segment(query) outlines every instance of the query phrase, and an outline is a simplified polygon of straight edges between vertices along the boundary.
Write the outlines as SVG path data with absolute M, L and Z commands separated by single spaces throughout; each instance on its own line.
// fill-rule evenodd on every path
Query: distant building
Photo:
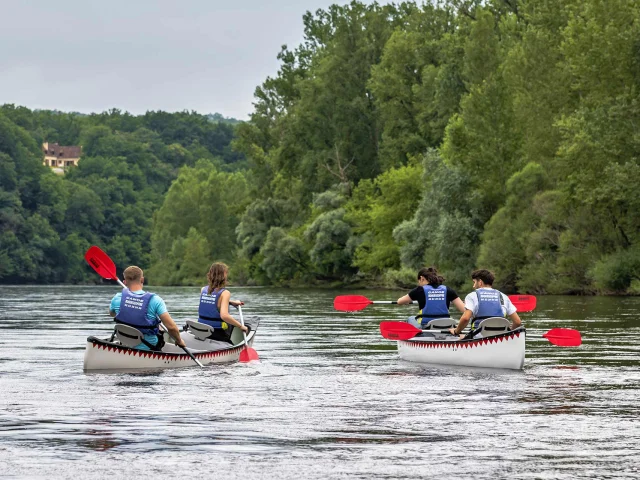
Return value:
M 44 158 L 43 162 L 45 166 L 63 168 L 71 166 L 77 166 L 82 153 L 82 146 L 61 146 L 56 143 L 52 143 L 44 142 L 42 148 L 43 148 Z

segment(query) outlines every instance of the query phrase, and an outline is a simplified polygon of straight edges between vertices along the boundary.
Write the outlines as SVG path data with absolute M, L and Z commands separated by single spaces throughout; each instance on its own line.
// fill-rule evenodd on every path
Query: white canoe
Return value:
M 91 336 L 87 340 L 83 367 L 85 371 L 147 369 L 189 367 L 197 366 L 195 362 L 179 347 L 171 343 L 166 343 L 161 352 L 156 352 L 139 350 L 121 345 L 117 340 L 101 339 Z M 203 365 L 221 363 L 237 362 L 241 353 L 245 346 L 242 332 L 236 328 L 232 335 L 233 344 L 212 340 L 199 340 L 189 332 L 181 332 L 181 337 L 185 342 L 187 347 Z M 245 322 L 250 325 L 251 330 L 247 338 L 248 345 L 252 347 L 259 321 L 255 318 Z
M 442 338 L 417 337 L 407 340 L 398 341 L 398 350 L 400 358 L 410 361 L 423 363 L 478 367 L 521 370 L 523 366 L 525 357 L 525 347 L 526 333 L 524 328 L 520 328 L 503 334 L 478 339 L 458 340 L 449 336 Z

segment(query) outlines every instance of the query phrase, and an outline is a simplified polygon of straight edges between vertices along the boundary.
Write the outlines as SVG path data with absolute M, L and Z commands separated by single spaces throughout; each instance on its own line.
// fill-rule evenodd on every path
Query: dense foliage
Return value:
M 232 177 L 236 175 L 228 172 L 237 169 L 244 161 L 243 156 L 230 150 L 235 127 L 226 122 L 213 122 L 200 114 L 151 112 L 141 116 L 133 116 L 116 110 L 89 116 L 47 111 L 31 111 L 25 108 L 5 104 L 0 110 L 0 283 L 44 282 L 81 283 L 100 279 L 84 264 L 83 255 L 89 245 L 96 244 L 105 249 L 120 268 L 130 264 L 149 265 L 151 261 L 151 241 L 154 215 L 162 205 L 166 192 L 181 169 L 206 161 L 209 170 Z M 42 141 L 57 142 L 62 145 L 83 145 L 83 155 L 78 167 L 69 169 L 63 177 L 42 164 Z
M 302 45 L 279 52 L 280 70 L 258 87 L 250 123 L 217 123 L 199 114 L 151 112 L 139 117 L 115 111 L 85 117 L 4 106 L 0 113 L 0 281 L 81 282 L 88 275 L 78 258 L 89 243 L 100 243 L 121 265 L 135 262 L 149 267 L 154 281 L 171 284 L 200 283 L 211 260 L 226 260 L 236 281 L 279 285 L 351 282 L 404 285 L 415 282 L 415 269 L 427 264 L 437 265 L 453 286 L 466 283 L 473 267 L 494 269 L 500 289 L 538 293 L 640 293 L 640 135 L 640 4 L 624 0 L 451 0 L 438 2 L 333 6 L 304 16 L 305 37 Z M 83 145 L 85 155 L 80 166 L 61 179 L 40 165 L 39 143 L 44 140 Z
M 637 133 L 640 120 L 640 4 L 619 0 L 488 0 L 454 0 L 421 4 L 367 5 L 355 2 L 304 16 L 305 41 L 294 50 L 282 49 L 278 76 L 267 79 L 256 91 L 257 104 L 250 123 L 240 126 L 236 147 L 247 156 L 256 187 L 250 205 L 237 230 L 242 247 L 241 257 L 250 277 L 275 283 L 321 280 L 413 283 L 417 267 L 435 263 L 454 286 L 464 283 L 475 266 L 495 270 L 500 288 L 541 293 L 640 292 L 640 201 Z

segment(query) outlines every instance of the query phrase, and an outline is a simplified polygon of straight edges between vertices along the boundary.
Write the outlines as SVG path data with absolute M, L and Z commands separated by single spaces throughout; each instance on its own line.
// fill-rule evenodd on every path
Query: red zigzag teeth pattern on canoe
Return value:
M 497 338 L 493 337 L 489 337 L 484 339 L 475 340 L 471 342 L 460 343 L 456 342 L 437 343 L 421 342 L 402 342 L 406 345 L 416 348 L 430 348 L 434 349 L 441 348 L 471 348 L 480 347 L 484 345 L 502 342 L 506 340 L 510 340 L 520 336 L 520 332 L 516 332 L 509 335 Z
M 187 354 L 173 355 L 161 354 L 153 352 L 147 352 L 139 350 L 132 350 L 120 348 L 115 346 L 92 343 L 93 348 L 103 349 L 108 351 L 131 356 L 131 355 L 162 360 L 169 360 L 173 361 L 182 360 L 192 360 Z M 243 348 L 239 347 L 230 350 L 218 351 L 203 353 L 197 353 L 193 355 L 197 358 L 212 358 L 236 354 Z

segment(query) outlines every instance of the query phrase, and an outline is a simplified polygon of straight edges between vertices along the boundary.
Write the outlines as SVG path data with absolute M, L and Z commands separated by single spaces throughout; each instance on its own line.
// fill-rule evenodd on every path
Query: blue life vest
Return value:
M 146 335 L 154 335 L 159 333 L 158 326 L 160 322 L 159 318 L 150 319 L 147 316 L 150 299 L 156 294 L 147 292 L 142 295 L 136 295 L 131 293 L 129 289 L 125 288 L 122 292 L 119 311 L 114 320 L 116 322 L 136 328 Z
M 492 317 L 504 317 L 504 313 L 502 308 L 503 302 L 502 294 L 498 290 L 481 288 L 475 291 L 478 299 L 478 311 L 475 317 L 474 316 L 473 328 L 477 328 L 477 327 L 481 320 Z
M 421 324 L 423 327 L 427 325 L 429 321 L 439 318 L 448 318 L 450 315 L 446 300 L 447 294 L 447 286 L 441 285 L 436 288 L 430 285 L 424 285 L 423 288 L 425 295 L 425 305 L 421 313 L 422 317 Z
M 209 296 L 208 291 L 208 286 L 204 286 L 201 290 L 200 302 L 198 312 L 198 322 L 209 325 L 214 328 L 220 328 L 227 329 L 227 324 L 221 320 L 221 316 L 218 307 L 218 300 L 225 289 L 223 288 L 212 292 Z

